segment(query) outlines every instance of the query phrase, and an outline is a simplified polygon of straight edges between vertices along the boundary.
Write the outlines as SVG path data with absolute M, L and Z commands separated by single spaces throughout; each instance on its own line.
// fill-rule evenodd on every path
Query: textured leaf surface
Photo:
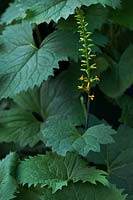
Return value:
M 40 128 L 42 123 L 46 124 L 53 118 L 54 123 L 58 123 L 58 116 L 69 118 L 69 119 L 73 125 L 80 125 L 83 123 L 84 119 L 82 108 L 80 102 L 78 98 L 77 89 L 72 83 L 70 76 L 70 70 L 69 73 L 64 73 L 55 79 L 51 78 L 48 81 L 44 82 L 40 88 L 35 87 L 33 90 L 28 90 L 27 92 L 23 92 L 18 95 L 14 96 L 14 100 L 17 104 L 17 107 L 9 110 L 4 111 L 0 111 L 0 142 L 14 142 L 20 145 L 20 146 L 24 146 L 28 145 L 32 147 L 39 142 L 40 138 Z M 56 128 L 52 131 L 55 132 Z M 96 121 L 93 118 L 92 121 Z M 71 90 L 74 92 L 72 94 Z M 48 129 L 51 130 L 51 127 Z M 71 84 L 71 88 L 70 87 Z
M 63 73 L 58 76 L 59 77 L 53 78 L 49 78 L 49 80 L 43 83 L 40 88 L 34 88 L 34 90 L 28 90 L 28 92 L 24 92 L 14 97 L 15 102 L 22 108 L 34 112 L 38 113 L 43 119 L 44 120 L 41 120 L 46 122 L 50 119 L 47 119 L 52 117 L 56 119 L 56 116 L 60 115 L 70 119 L 72 123 L 76 125 L 80 125 L 83 123 L 84 119 L 83 113 L 81 105 L 79 98 L 78 99 L 79 94 L 75 85 L 75 79 L 73 82 L 73 74 L 74 76 L 76 75 L 69 71 L 68 73 Z
M 62 200 L 66 199 L 73 200 L 108 200 L 125 200 L 126 198 L 126 196 L 124 195 L 122 195 L 122 190 L 119 190 L 112 186 L 110 188 L 99 185 L 95 186 L 90 184 L 85 183 L 87 184 L 78 183 L 74 184 L 70 183 L 68 187 L 65 187 L 62 191 L 58 191 L 53 195 L 52 195 L 50 190 L 45 190 L 44 195 L 41 200 L 43 200 L 43 198 L 49 200 Z
M 117 97 L 123 94 L 126 89 L 132 85 L 133 81 L 133 61 L 132 57 L 133 53 L 133 45 L 130 45 L 125 51 L 121 57 L 119 63 L 120 64 L 114 64 L 111 66 L 110 67 L 107 72 L 105 72 L 101 78 L 101 81 L 99 85 L 100 85 L 100 89 L 108 96 L 113 97 Z
M 73 33 L 69 32 L 56 31 L 44 39 L 39 49 L 36 46 L 33 39 L 31 25 L 27 24 L 23 24 L 17 25 L 7 27 L 3 34 L 4 43 L 3 44 L 3 48 L 0 49 L 1 54 L 0 55 L 0 83 L 1 87 L 0 88 L 0 96 L 5 97 L 12 96 L 20 92 L 29 88 L 32 88 L 36 85 L 40 85 L 43 80 L 47 80 L 49 75 L 53 75 L 53 68 L 59 68 L 58 61 L 63 60 L 67 60 L 68 56 L 77 59 L 78 51 L 77 42 L 77 38 Z
M 105 185 L 109 183 L 108 182 L 105 177 L 106 176 L 106 172 L 99 170 L 94 169 L 96 168 L 89 168 L 87 167 L 87 163 L 83 160 L 76 154 L 71 153 L 66 155 L 68 156 L 64 157 L 58 156 L 54 154 L 40 155 L 27 159 L 24 161 L 22 161 L 18 167 L 17 172 L 17 180 L 23 185 L 27 183 L 29 185 L 27 186 L 35 185 L 40 184 L 38 185 L 44 186 L 48 185 L 49 188 L 52 188 L 53 193 L 60 189 L 62 189 L 63 186 L 67 186 L 68 182 L 71 181 L 76 182 L 81 180 L 83 182 L 90 182 L 94 184 L 96 184 L 97 181 Z
M 86 156 L 90 150 L 91 151 L 100 152 L 100 144 L 104 144 L 113 143 L 114 141 L 115 140 L 111 137 L 116 133 L 110 126 L 103 125 L 105 124 L 99 124 L 101 125 L 97 125 L 90 128 L 81 136 L 76 140 L 75 140 L 73 145 L 74 147 L 81 155 Z
M 80 182 L 76 183 L 69 183 L 67 187 L 63 187 L 61 191 L 58 191 L 55 193 L 53 195 L 51 189 L 45 188 L 40 188 L 38 187 L 34 189 L 32 188 L 26 189 L 25 187 L 24 189 L 22 188 L 20 192 L 22 192 L 17 195 L 18 198 L 15 198 L 15 200 L 62 200 L 66 199 L 73 200 L 102 200 L 100 199 L 105 200 L 128 200 L 125 195 L 122 194 L 122 190 L 118 190 L 115 186 L 105 187 L 99 184 L 95 185 L 94 185 L 87 183 L 83 183 Z
M 66 119 L 61 119 L 61 117 L 60 117 L 56 119 L 58 120 L 54 120 L 54 118 L 49 119 L 48 123 L 45 123 L 42 127 L 42 131 L 41 129 L 42 135 L 42 139 L 46 144 L 46 146 L 52 146 L 52 150 L 57 152 L 57 153 L 61 155 L 65 155 L 67 151 L 71 151 L 75 150 L 79 153 L 85 157 L 90 150 L 98 152 L 100 151 L 100 144 L 105 144 L 114 142 L 112 135 L 115 134 L 115 130 L 111 129 L 111 127 L 103 124 L 97 125 L 90 128 L 82 135 L 80 133 L 72 124 L 70 120 Z
M 80 137 L 80 135 L 76 129 L 72 124 L 70 120 L 64 118 L 63 120 L 60 116 L 56 118 L 56 121 L 55 118 L 53 118 L 49 119 L 48 123 L 45 123 L 41 128 L 42 137 L 41 137 L 43 142 L 47 145 L 45 146 L 52 147 L 52 152 L 56 152 L 60 155 L 61 155 L 65 156 L 68 151 L 73 151 L 73 145 L 74 141 Z
M 6 156 L 6 158 L 0 161 L 0 199 L 3 200 L 10 200 L 14 198 L 15 197 L 14 195 L 17 190 L 17 184 L 15 179 L 12 175 L 14 174 L 15 168 L 16 166 L 15 165 L 17 161 L 17 155 L 14 153 L 10 153 L 10 154 Z
M 47 22 L 48 23 L 52 20 L 56 22 L 61 18 L 67 19 L 66 18 L 71 14 L 73 14 L 76 7 L 80 7 L 83 5 L 89 6 L 93 4 L 97 4 L 99 3 L 103 5 L 103 6 L 107 5 L 112 7 L 114 8 L 119 6 L 120 4 L 120 0 L 89 0 L 91 1 L 85 0 L 81 0 L 83 1 L 78 0 L 74 0 L 73 2 L 70 0 L 50 0 L 52 1 L 47 0 L 43 1 L 43 0 L 36 1 L 36 0 L 22 0 L 18 2 L 16 7 L 16 3 L 12 4 L 10 9 L 9 7 L 3 17 L 2 21 L 8 23 L 15 19 L 24 18 L 24 9 L 26 14 L 25 20 L 30 21 L 30 22 L 39 24 L 43 22 Z M 19 6 L 21 9 L 21 10 L 18 8 Z M 15 13 L 19 12 L 18 13 L 18 14 Z
M 27 16 L 26 15 L 25 9 L 21 6 L 22 5 L 16 2 L 13 3 L 12 2 L 2 16 L 1 21 L 3 23 L 9 24 L 15 20 L 23 19 Z
M 32 114 L 32 113 L 26 111 L 18 108 L 17 108 L 6 111 L 0 111 L 0 142 L 14 142 L 20 145 L 20 146 L 24 146 L 28 145 L 32 147 L 33 146 L 40 140 L 39 135 L 38 135 L 40 131 L 40 125 L 39 121 L 36 120 Z
M 96 163 L 101 164 L 106 164 L 108 169 L 108 171 L 110 174 L 110 180 L 118 186 L 118 187 L 126 189 L 125 190 L 125 192 L 132 195 L 133 193 L 132 187 L 133 183 L 133 170 L 132 172 L 133 164 L 133 129 L 126 126 L 121 126 L 118 130 L 118 132 L 115 137 L 115 139 L 116 143 L 102 147 L 101 151 L 99 154 L 93 153 L 89 154 L 89 161 L 91 160 Z

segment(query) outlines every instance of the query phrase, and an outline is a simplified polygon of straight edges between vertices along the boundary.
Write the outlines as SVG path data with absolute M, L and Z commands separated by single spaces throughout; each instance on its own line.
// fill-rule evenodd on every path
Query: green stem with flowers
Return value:
M 86 23 L 84 14 L 82 10 L 78 8 L 77 7 L 75 16 L 78 27 L 78 32 L 80 36 L 80 37 L 79 41 L 82 46 L 79 50 L 81 54 L 81 68 L 82 74 L 80 78 L 79 79 L 82 83 L 82 84 L 78 86 L 78 89 L 83 91 L 86 92 L 88 97 L 86 109 L 86 119 L 85 128 L 87 129 L 89 126 L 89 115 L 90 105 L 90 101 L 94 99 L 95 95 L 91 93 L 92 84 L 94 81 L 98 81 L 100 80 L 98 76 L 93 76 L 91 72 L 92 70 L 96 69 L 96 63 L 90 64 L 90 62 L 95 56 L 92 52 L 92 51 L 91 47 L 93 46 L 93 42 L 91 38 L 90 37 L 92 33 L 87 30 L 88 23 Z

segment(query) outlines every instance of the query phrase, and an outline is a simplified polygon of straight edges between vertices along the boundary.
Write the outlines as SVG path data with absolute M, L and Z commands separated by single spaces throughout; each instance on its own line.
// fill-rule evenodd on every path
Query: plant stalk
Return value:
M 89 95 L 88 93 L 88 97 L 86 109 L 86 116 L 85 129 L 87 130 L 89 127 L 89 117 L 90 111 L 89 113 L 90 107 L 90 100 Z

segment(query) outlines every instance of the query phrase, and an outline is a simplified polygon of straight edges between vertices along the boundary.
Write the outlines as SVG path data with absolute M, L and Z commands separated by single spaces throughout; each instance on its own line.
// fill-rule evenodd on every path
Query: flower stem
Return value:
M 89 95 L 88 93 L 88 97 L 86 109 L 86 118 L 85 129 L 87 130 L 89 127 L 89 117 L 90 103 Z
M 80 8 L 76 8 L 76 11 L 75 16 L 78 27 L 77 33 L 78 32 L 80 37 L 79 41 L 81 45 L 81 47 L 79 50 L 81 54 L 81 68 L 82 74 L 80 78 L 78 79 L 80 80 L 82 84 L 77 87 L 79 88 L 77 89 L 82 90 L 87 93 L 88 97 L 87 102 L 85 116 L 86 119 L 85 124 L 85 125 L 86 130 L 89 126 L 89 117 L 90 101 L 94 99 L 94 94 L 91 94 L 92 83 L 100 80 L 98 76 L 94 76 L 92 72 L 93 69 L 96 69 L 96 65 L 95 63 L 91 64 L 90 62 L 94 56 L 96 55 L 92 54 L 92 50 L 91 47 L 93 46 L 93 42 L 91 38 L 90 39 L 91 32 L 88 32 L 87 28 L 88 24 L 85 20 L 84 12 Z

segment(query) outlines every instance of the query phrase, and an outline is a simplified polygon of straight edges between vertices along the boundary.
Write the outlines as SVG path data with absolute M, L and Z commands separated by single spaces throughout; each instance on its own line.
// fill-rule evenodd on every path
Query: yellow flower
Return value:
M 85 77 L 84 80 L 84 82 L 88 83 L 89 81 L 87 77 Z
M 83 85 L 81 85 L 77 87 L 79 88 L 77 89 L 82 90 L 83 89 Z
M 89 81 L 86 87 L 86 90 L 89 91 L 90 89 L 90 84 Z
M 78 79 L 82 81 L 84 80 L 84 79 L 83 75 Z
M 81 81 L 82 81 L 81 85 L 78 86 L 78 89 L 83 91 L 89 94 L 91 90 L 92 85 L 93 82 L 100 81 L 99 77 L 94 75 L 93 73 L 93 69 L 96 69 L 96 63 L 90 64 L 92 63 L 91 61 L 96 55 L 95 56 L 92 52 L 92 48 L 90 47 L 94 46 L 93 41 L 90 37 L 90 36 L 92 33 L 87 31 L 87 26 L 89 25 L 85 22 L 85 18 L 84 13 L 81 9 L 77 8 L 76 11 L 76 15 L 75 15 L 78 27 L 78 32 L 80 36 L 80 40 L 79 41 L 82 47 L 79 49 L 81 56 L 81 67 L 80 71 L 81 70 L 83 74 L 82 76 L 82 73 L 79 79 Z M 95 96 L 93 95 L 95 94 L 90 94 L 89 96 L 88 94 L 88 99 L 93 100 Z
M 95 76 L 95 80 L 98 81 L 100 81 L 100 78 L 97 76 Z
M 94 100 L 95 96 L 93 95 L 89 95 L 90 100 Z

